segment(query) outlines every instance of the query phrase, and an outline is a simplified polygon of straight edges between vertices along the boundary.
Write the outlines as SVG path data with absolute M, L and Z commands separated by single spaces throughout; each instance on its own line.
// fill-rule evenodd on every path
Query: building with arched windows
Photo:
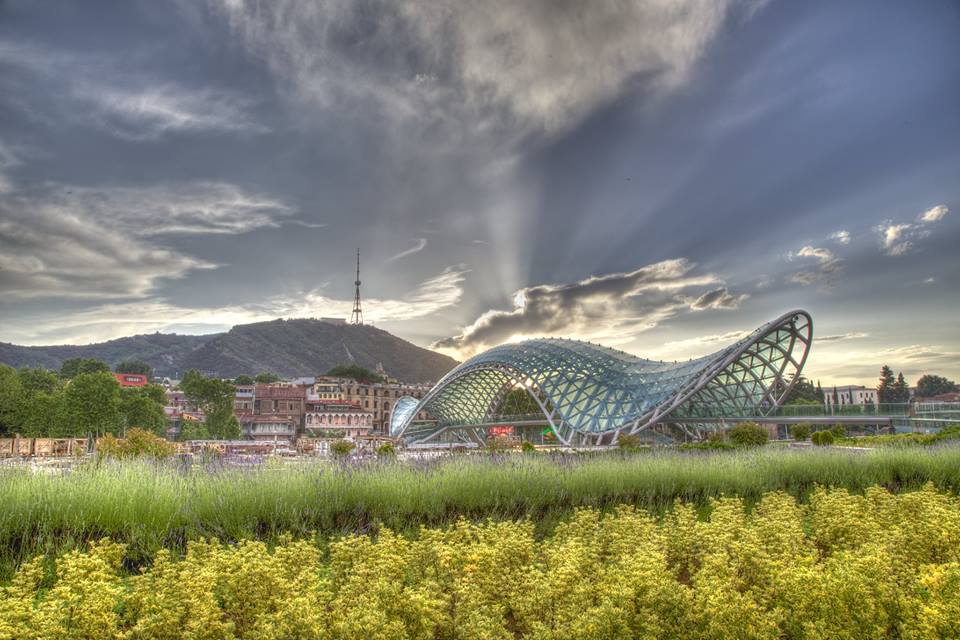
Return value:
M 350 402 L 333 400 L 320 402 L 308 402 L 305 418 L 305 432 L 312 437 L 322 437 L 334 434 L 340 437 L 354 438 L 358 436 L 369 435 L 374 426 L 374 414 L 363 409 L 359 404 Z

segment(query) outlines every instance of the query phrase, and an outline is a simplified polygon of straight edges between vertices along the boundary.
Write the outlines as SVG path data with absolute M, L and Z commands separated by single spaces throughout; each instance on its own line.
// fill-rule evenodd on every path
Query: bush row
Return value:
M 897 496 L 876 487 L 861 495 L 819 489 L 804 506 L 785 493 L 768 493 L 750 510 L 738 498 L 712 500 L 708 518 L 701 521 L 692 505 L 678 504 L 661 520 L 623 505 L 606 516 L 593 509 L 579 510 L 548 538 L 537 541 L 532 522 L 459 523 L 444 529 L 422 529 L 412 540 L 384 529 L 376 538 L 352 534 L 322 549 L 309 541 L 282 540 L 274 549 L 254 540 L 226 546 L 213 541 L 191 543 L 182 559 L 164 551 L 138 575 L 126 576 L 121 568 L 124 546 L 105 541 L 58 558 L 52 570 L 39 558 L 23 566 L 10 585 L 0 590 L 0 639 L 92 638 L 190 639 L 392 639 L 629 638 L 668 639 L 888 638 L 923 639 L 960 637 L 960 502 L 929 487 Z

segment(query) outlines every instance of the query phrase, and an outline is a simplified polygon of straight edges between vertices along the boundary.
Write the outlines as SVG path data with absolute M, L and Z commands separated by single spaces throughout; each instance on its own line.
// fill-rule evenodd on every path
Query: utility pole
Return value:
M 357 252 L 356 277 L 355 284 L 355 295 L 354 304 L 351 317 L 351 324 L 363 325 L 362 311 L 361 308 L 360 287 L 361 283 L 360 276 L 360 252 L 358 247 Z

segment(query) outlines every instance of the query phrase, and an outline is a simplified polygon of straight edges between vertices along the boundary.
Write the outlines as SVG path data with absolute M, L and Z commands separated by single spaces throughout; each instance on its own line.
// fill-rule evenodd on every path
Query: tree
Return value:
M 138 374 L 147 376 L 148 380 L 152 375 L 152 368 L 146 363 L 141 360 L 128 360 L 120 363 L 115 367 L 116 373 L 125 374 Z
M 82 373 L 75 376 L 67 386 L 64 393 L 64 409 L 68 422 L 64 426 L 69 433 L 61 434 L 77 436 L 89 433 L 101 436 L 107 433 L 117 433 L 121 423 L 120 404 L 121 406 L 120 385 L 109 371 L 101 371 L 93 373 Z
M 65 379 L 71 379 L 81 374 L 87 373 L 106 372 L 110 372 L 109 366 L 100 360 L 88 358 L 71 358 L 63 361 L 60 371 L 60 376 Z
M 895 393 L 893 388 L 895 384 L 895 379 L 892 369 L 887 365 L 882 366 L 877 389 L 878 395 L 878 400 L 879 404 L 889 404 L 897 401 L 893 399 Z
M 0 364 L 0 434 L 7 435 L 14 435 L 20 427 L 20 415 L 23 392 L 22 384 L 16 370 L 9 366 Z
M 234 380 L 234 385 L 253 385 L 255 382 L 254 378 L 245 374 L 237 376 Z
M 942 376 L 930 374 L 927 374 L 920 377 L 917 382 L 916 396 L 923 398 L 927 398 L 943 394 L 956 392 L 960 389 L 956 383 Z
M 784 400 L 784 404 L 809 404 L 814 403 L 819 404 L 823 404 L 823 393 L 802 375 L 798 377 Z
M 206 378 L 195 370 L 190 370 L 184 376 L 179 386 L 187 396 L 188 401 L 196 405 L 205 415 L 206 428 L 211 436 L 216 439 L 237 439 L 241 433 L 239 423 L 234 415 L 234 403 L 235 389 L 232 383 L 218 379 Z
M 144 388 L 123 388 L 121 392 L 121 401 L 120 410 L 123 422 L 127 429 L 132 428 L 140 428 L 162 436 L 166 429 L 167 421 L 164 411 L 164 404 L 159 402 Z
M 265 384 L 269 384 L 277 382 L 281 380 L 280 376 L 274 373 L 270 372 L 261 372 L 256 375 L 254 379 L 255 383 Z
M 497 412 L 500 415 L 532 415 L 541 413 L 539 406 L 527 390 L 521 387 L 516 387 L 507 392 Z
M 201 422 L 185 421 L 181 423 L 181 428 L 179 433 L 178 440 L 182 441 L 199 440 L 210 440 L 211 436 L 205 424 Z
M 729 430 L 728 435 L 731 442 L 737 446 L 758 446 L 766 444 L 769 438 L 768 431 L 756 423 L 750 422 L 743 422 L 736 425 Z
M 22 367 L 17 373 L 23 390 L 26 395 L 31 395 L 42 392 L 51 394 L 57 391 L 61 388 L 61 381 L 56 373 L 42 368 L 36 368 Z
M 899 403 L 907 403 L 910 399 L 910 393 L 909 386 L 905 380 L 902 372 L 899 372 L 896 381 L 893 386 L 892 402 Z
M 338 365 L 329 370 L 326 375 L 334 377 L 349 378 L 361 382 L 383 382 L 383 377 L 359 365 L 353 364 L 347 364 L 345 365 Z
M 135 428 L 128 432 L 124 438 L 117 438 L 109 434 L 97 442 L 97 450 L 100 455 L 117 458 L 148 457 L 159 459 L 171 457 L 176 451 L 175 445 L 149 431 Z

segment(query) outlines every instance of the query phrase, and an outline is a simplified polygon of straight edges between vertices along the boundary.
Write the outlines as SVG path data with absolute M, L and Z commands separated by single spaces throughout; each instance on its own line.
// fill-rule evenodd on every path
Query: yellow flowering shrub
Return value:
M 273 547 L 253 540 L 227 546 L 214 540 L 191 542 L 182 558 L 163 550 L 137 575 L 128 575 L 121 566 L 124 547 L 106 540 L 57 558 L 52 577 L 42 557 L 23 564 L 10 583 L 0 588 L 0 640 L 88 638 L 226 640 L 235 638 L 308 640 L 563 639 L 876 639 L 896 637 L 912 640 L 960 638 L 960 500 L 929 487 L 899 496 L 875 487 L 861 495 L 818 489 L 804 505 L 783 493 L 770 493 L 748 508 L 740 499 L 714 499 L 701 519 L 693 506 L 678 502 L 662 519 L 623 505 L 607 513 L 583 508 L 540 541 L 531 522 L 459 522 L 444 529 L 423 529 L 411 539 L 384 529 L 375 537 L 357 535 L 340 538 L 323 550 L 311 541 L 282 538 Z

